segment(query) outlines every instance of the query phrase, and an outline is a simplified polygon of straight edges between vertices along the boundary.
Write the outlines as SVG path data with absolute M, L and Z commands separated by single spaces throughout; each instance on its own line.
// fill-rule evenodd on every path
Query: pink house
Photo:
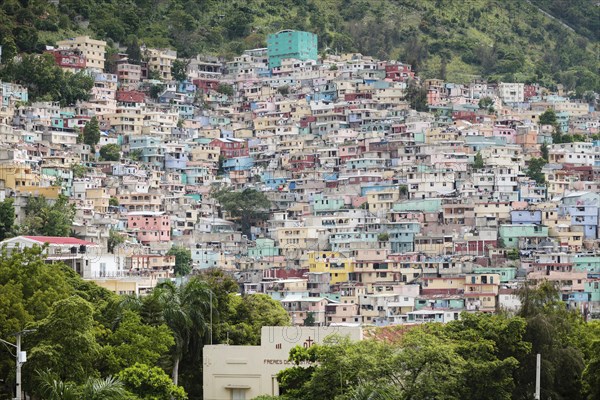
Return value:
M 142 211 L 138 212 L 132 212 L 127 215 L 127 228 L 135 234 L 139 242 L 146 244 L 153 242 L 169 242 L 171 239 L 171 224 L 169 216 L 164 214 L 164 212 L 157 212 Z
M 502 137 L 506 138 L 506 143 L 509 144 L 515 144 L 516 140 L 516 130 L 508 126 L 502 125 L 495 125 L 493 128 L 493 136 L 496 137 Z

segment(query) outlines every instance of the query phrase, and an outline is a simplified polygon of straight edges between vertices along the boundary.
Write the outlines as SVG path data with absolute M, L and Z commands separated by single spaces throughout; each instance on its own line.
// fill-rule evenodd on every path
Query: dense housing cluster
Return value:
M 573 101 L 560 87 L 553 93 L 541 85 L 477 80 L 465 85 L 418 77 L 409 65 L 355 54 L 317 56 L 315 36 L 303 32 L 283 31 L 268 37 L 269 48 L 248 50 L 230 62 L 202 56 L 182 61 L 173 50 L 141 47 L 139 63 L 122 52 L 106 60 L 105 42 L 87 37 L 68 39 L 47 50 L 60 68 L 87 73 L 94 81 L 88 100 L 69 105 L 29 100 L 26 87 L 3 81 L 0 114 L 0 200 L 15 208 L 15 230 L 2 242 L 9 247 L 49 243 L 47 259 L 65 261 L 84 277 L 118 293 L 144 294 L 159 282 L 192 269 L 220 268 L 234 275 L 243 293 L 265 293 L 282 303 L 296 325 L 362 324 L 381 325 L 455 320 L 462 311 L 514 310 L 520 306 L 514 290 L 525 280 L 557 282 L 563 300 L 589 318 L 600 318 L 600 113 L 594 109 L 595 98 Z M 75 206 L 71 231 L 61 237 L 30 230 L 28 203 L 43 196 L 49 205 L 66 198 Z M 173 248 L 189 254 L 189 265 L 178 266 Z

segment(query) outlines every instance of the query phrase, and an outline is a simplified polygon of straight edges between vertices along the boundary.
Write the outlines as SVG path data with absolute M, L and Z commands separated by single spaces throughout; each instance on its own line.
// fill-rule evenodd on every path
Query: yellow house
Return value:
M 351 258 L 342 257 L 340 253 L 328 251 L 314 251 L 308 253 L 309 261 L 309 272 L 328 272 L 330 275 L 330 284 L 335 284 L 349 281 L 351 276 L 354 272 L 355 261 Z
M 160 79 L 170 81 L 172 78 L 171 70 L 174 62 L 177 58 L 177 52 L 172 50 L 164 49 L 157 49 L 147 48 L 146 53 L 148 61 L 148 66 L 150 70 L 159 72 Z
M 110 197 L 107 191 L 107 189 L 103 188 L 95 188 L 91 189 L 86 189 L 86 199 L 92 202 L 95 211 L 98 212 L 104 213 L 108 211 Z
M 461 276 L 448 277 L 422 277 L 422 285 L 421 294 L 425 295 L 434 294 L 444 294 L 448 295 L 453 294 L 457 294 L 461 293 L 464 289 L 465 285 L 465 278 Z
M 10 164 L 5 165 L 0 165 L 0 182 L 3 182 L 5 188 L 23 191 L 24 188 L 29 187 L 39 187 L 40 183 L 40 178 L 38 174 L 34 173 L 30 167 L 26 165 Z
M 399 189 L 390 189 L 378 191 L 367 193 L 367 202 L 369 211 L 373 213 L 385 213 L 392 209 L 394 203 L 398 201 L 400 196 Z
M 500 275 L 498 274 L 469 274 L 465 276 L 464 288 L 465 306 L 469 311 L 477 311 L 492 312 L 496 310 L 498 291 L 499 291 Z

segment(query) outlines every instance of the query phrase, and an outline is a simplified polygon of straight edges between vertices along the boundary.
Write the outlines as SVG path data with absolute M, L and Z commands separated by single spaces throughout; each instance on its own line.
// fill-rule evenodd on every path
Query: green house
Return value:
M 548 237 L 548 227 L 534 224 L 523 224 L 517 225 L 508 224 L 504 225 L 501 225 L 499 229 L 499 235 L 506 248 L 518 248 L 521 239 L 528 240 L 532 243 L 538 243 L 542 240 Z
M 273 68 L 280 67 L 283 59 L 313 60 L 317 61 L 318 55 L 318 44 L 317 35 L 309 32 L 289 30 L 284 30 L 267 36 L 267 52 L 269 63 L 269 68 Z

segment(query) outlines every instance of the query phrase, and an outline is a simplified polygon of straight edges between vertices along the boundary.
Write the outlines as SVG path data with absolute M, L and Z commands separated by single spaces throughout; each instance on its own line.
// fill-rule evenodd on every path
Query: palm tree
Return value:
M 124 399 L 128 397 L 128 394 L 123 384 L 119 379 L 110 376 L 104 379 L 89 378 L 81 389 L 81 399 L 90 400 L 101 400 Z
M 44 371 L 37 371 L 37 390 L 43 399 L 48 400 L 74 400 L 78 399 L 77 386 L 70 382 L 65 382 L 56 378 L 57 377 L 48 370 Z
M 104 379 L 96 378 L 89 378 L 83 386 L 79 387 L 71 382 L 65 382 L 56 378 L 56 377 L 50 370 L 37 372 L 38 391 L 42 398 L 46 400 L 113 400 L 126 399 L 129 395 L 122 382 L 117 379 L 110 376 Z
M 197 278 L 192 278 L 186 285 L 178 286 L 169 281 L 160 284 L 154 289 L 161 305 L 164 320 L 173 332 L 175 343 L 172 350 L 173 369 L 172 374 L 173 384 L 178 385 L 179 364 L 184 353 L 199 356 L 209 330 L 210 326 L 211 312 L 216 309 L 216 299 L 207 283 Z

